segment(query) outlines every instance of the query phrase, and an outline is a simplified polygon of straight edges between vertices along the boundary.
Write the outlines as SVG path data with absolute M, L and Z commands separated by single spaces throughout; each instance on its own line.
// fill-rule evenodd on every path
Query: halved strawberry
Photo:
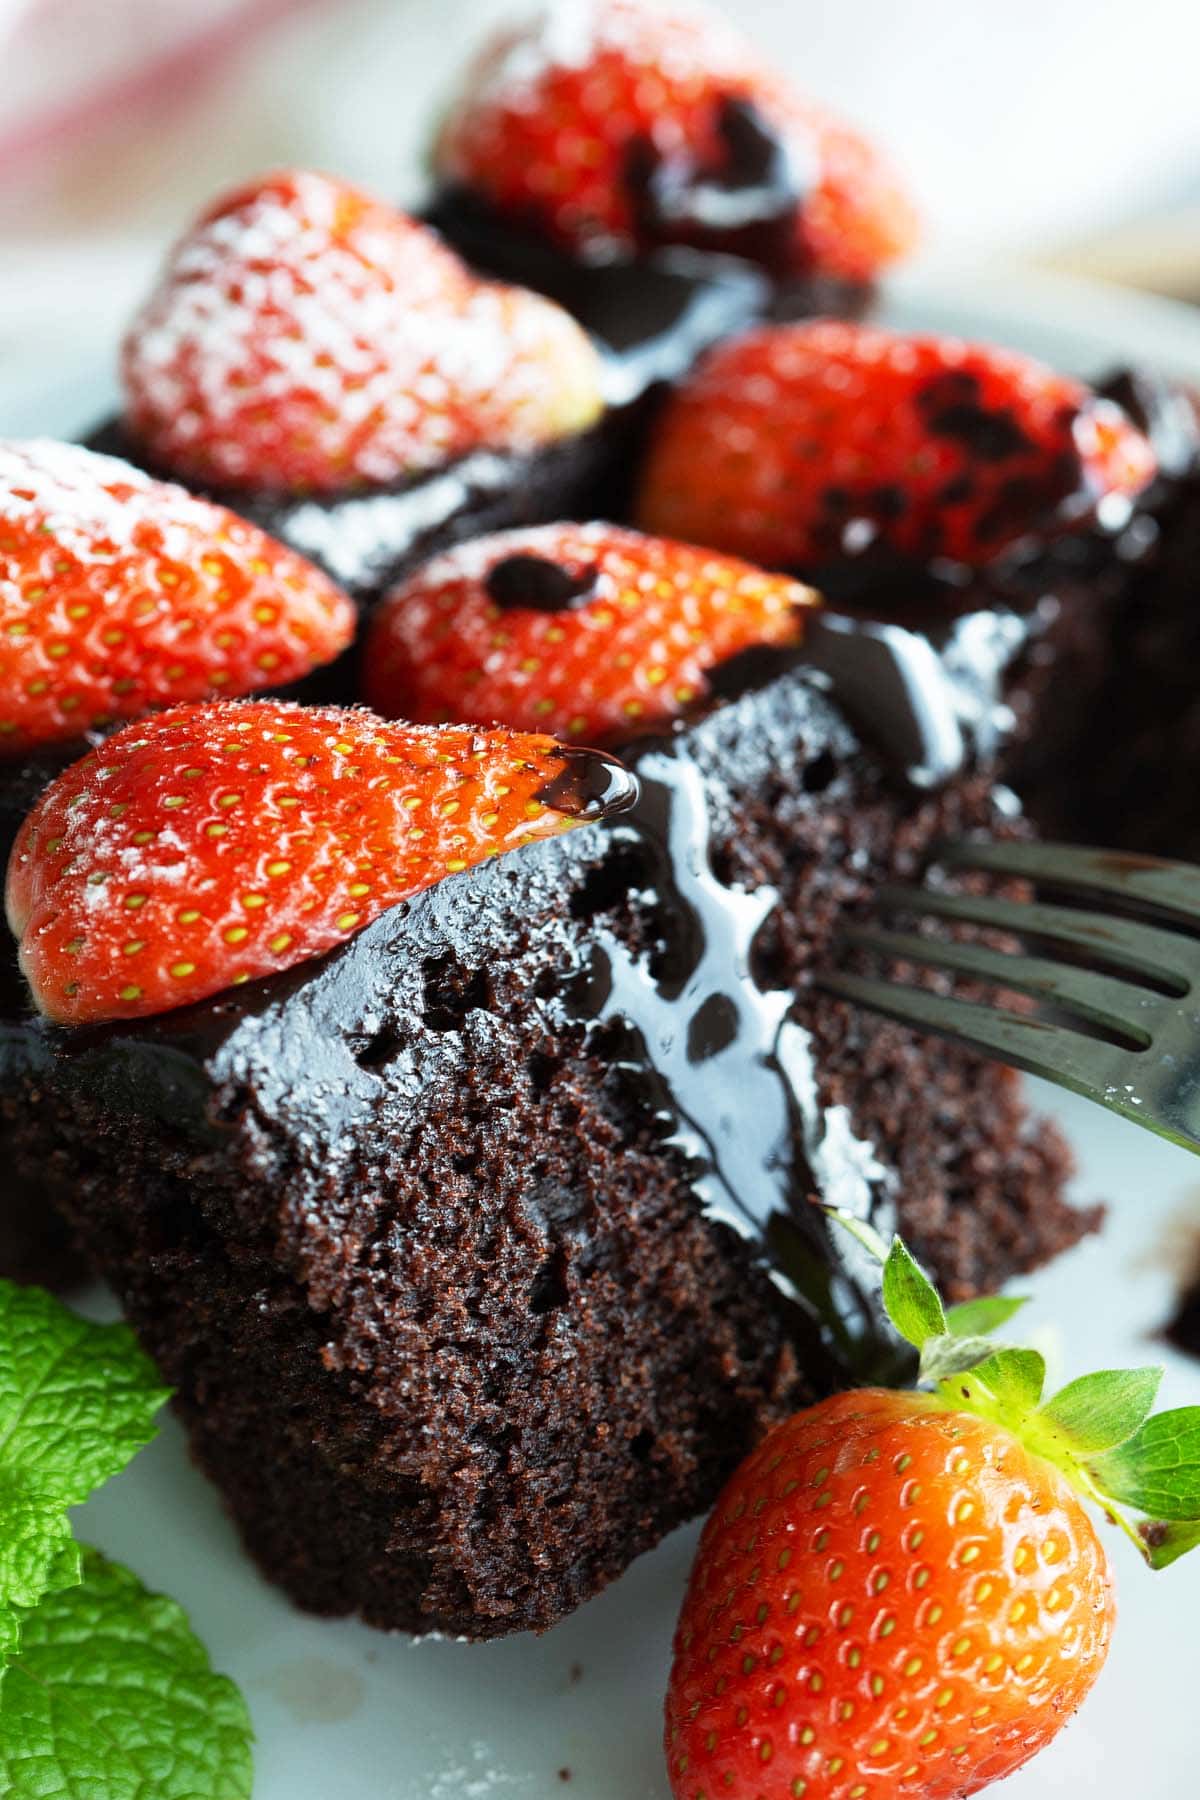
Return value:
M 496 534 L 448 551 L 394 590 L 374 619 L 363 662 L 368 701 L 379 711 L 433 722 L 455 718 L 549 731 L 566 738 L 599 743 L 682 716 L 706 696 L 708 670 L 751 646 L 799 644 L 806 609 L 817 602 L 812 590 L 727 557 L 601 524 L 560 524 Z
M 524 23 L 504 28 L 484 47 L 439 135 L 434 164 L 444 184 L 465 188 L 507 218 L 536 227 L 568 250 L 594 256 L 676 241 L 731 248 L 788 271 L 862 279 L 910 248 L 916 235 L 913 209 L 888 165 L 857 132 L 796 92 L 759 58 L 739 32 L 719 14 L 683 0 L 662 8 L 637 0 L 584 0 L 569 6 L 550 4 Z
M 762 327 L 716 348 L 668 402 L 653 435 L 637 499 L 638 522 L 647 529 L 693 539 L 774 566 L 811 572 L 840 559 L 886 550 L 924 562 L 943 557 L 977 568 L 1015 547 L 1115 513 L 1119 522 L 1155 470 L 1153 451 L 1118 408 L 1031 358 L 998 348 L 838 321 Z
M 0 755 L 80 738 L 86 731 L 177 701 L 217 694 L 232 696 L 296 680 L 345 649 L 354 635 L 355 610 L 339 588 L 306 560 L 233 513 L 149 477 L 116 459 L 50 440 L 0 441 Z
M 559 833 L 597 814 L 596 782 L 581 779 L 580 755 L 541 735 L 385 723 L 364 710 L 302 707 L 274 700 L 183 706 L 123 729 L 53 782 L 22 827 L 9 864 L 6 902 L 23 969 L 40 1010 L 60 1022 L 75 1024 L 165 1011 L 311 958 L 344 941 L 396 903 L 495 854 Z M 609 782 L 608 806 L 632 795 L 633 779 L 605 759 L 594 759 Z
M 173 472 L 206 485 L 293 491 L 329 491 L 390 482 L 437 466 L 477 446 L 527 449 L 589 425 L 601 410 L 600 363 L 587 338 L 565 311 L 526 290 L 481 282 L 427 228 L 348 184 L 317 173 L 292 170 L 267 176 L 219 200 L 180 241 L 125 340 L 123 362 L 128 426 L 154 459 Z

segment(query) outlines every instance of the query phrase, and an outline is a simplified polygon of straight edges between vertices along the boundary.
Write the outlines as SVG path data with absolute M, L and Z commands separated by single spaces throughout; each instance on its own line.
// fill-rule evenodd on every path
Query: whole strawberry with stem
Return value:
M 355 614 L 349 598 L 321 571 L 237 515 L 105 455 L 51 440 L 0 440 L 0 755 L 22 754 L 82 738 L 87 732 L 174 702 L 219 695 L 229 697 L 292 683 L 345 650 L 354 636 Z
M 587 337 L 564 310 L 527 290 L 479 280 L 427 227 L 345 182 L 306 170 L 282 170 L 220 198 L 180 240 L 127 335 L 122 356 L 127 428 L 157 464 L 202 486 L 289 492 L 335 492 L 391 482 L 438 467 L 475 448 L 527 450 L 590 425 L 602 410 L 600 362 Z
M 732 1476 L 704 1530 L 678 1625 L 666 1709 L 666 1753 L 675 1800 L 892 1800 L 954 1800 L 1009 1775 L 1056 1736 L 1088 1693 L 1104 1664 L 1116 1615 L 1108 1560 L 1084 1501 L 1094 1501 L 1131 1536 L 1152 1566 L 1162 1567 L 1200 1540 L 1200 1407 L 1150 1416 L 1162 1370 L 1110 1371 L 1078 1379 L 1044 1403 L 1045 1362 L 1037 1351 L 1002 1346 L 984 1334 L 1013 1316 L 1021 1301 L 980 1300 L 948 1310 L 898 1238 L 889 1251 L 866 1227 L 838 1215 L 884 1261 L 884 1304 L 900 1333 L 919 1350 L 927 1392 L 868 1390 L 838 1394 L 776 1427 Z
M 709 673 L 723 661 L 757 646 L 791 647 L 801 643 L 806 612 L 818 601 L 812 590 L 734 559 L 599 523 L 551 525 L 507 532 L 471 541 L 434 559 L 394 590 L 372 620 L 363 658 L 365 697 L 380 713 L 428 722 L 461 719 L 550 732 L 570 740 L 601 743 L 663 725 L 694 710 L 709 694 Z
M 1034 359 L 997 347 L 831 319 L 757 328 L 712 350 L 667 402 L 653 431 L 636 498 L 636 521 L 645 529 L 704 543 L 767 565 L 812 573 L 880 556 L 923 564 L 942 560 L 980 570 L 999 558 L 1099 520 L 1112 528 L 1127 522 L 1131 502 L 1156 472 L 1152 447 L 1118 407 Z
M 857 131 L 791 87 L 754 50 L 731 21 L 709 7 L 678 0 L 662 7 L 639 0 L 553 0 L 516 25 L 504 27 L 483 47 L 441 129 L 433 160 L 443 184 L 467 190 L 505 218 L 536 229 L 578 256 L 594 258 L 679 242 L 743 253 L 785 274 L 819 274 L 863 280 L 911 247 L 917 233 L 912 205 L 888 163 Z
M 345 942 L 391 906 L 492 856 L 556 835 L 632 798 L 634 779 L 609 758 L 563 748 L 546 735 L 387 723 L 363 709 L 308 708 L 276 700 L 178 707 L 123 729 L 52 782 L 20 829 L 9 863 L 5 906 L 37 1007 L 60 1023 L 81 1024 L 161 1012 L 294 965 Z

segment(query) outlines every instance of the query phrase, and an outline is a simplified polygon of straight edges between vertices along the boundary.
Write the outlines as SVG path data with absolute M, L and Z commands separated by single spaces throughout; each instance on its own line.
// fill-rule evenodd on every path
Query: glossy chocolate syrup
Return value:
M 717 152 L 712 164 L 697 161 L 685 152 L 665 156 L 649 138 L 635 138 L 626 156 L 625 183 L 631 200 L 637 238 L 642 244 L 684 244 L 696 249 L 738 256 L 779 276 L 790 273 L 795 264 L 798 214 L 816 174 L 815 161 L 802 170 L 796 149 L 783 141 L 751 101 L 743 96 L 727 96 L 719 105 L 716 122 Z
M 813 1201 L 823 1200 L 889 1231 L 894 1223 L 894 1178 L 873 1145 L 855 1136 L 847 1108 L 822 1105 L 812 1039 L 796 1019 L 791 989 L 764 987 L 755 974 L 754 944 L 780 899 L 768 884 L 750 890 L 720 881 L 712 866 L 711 797 L 684 734 L 650 743 L 635 757 L 641 795 L 614 833 L 617 841 L 636 841 L 646 886 L 638 892 L 670 926 L 666 942 L 653 954 L 636 955 L 602 922 L 591 937 L 585 974 L 558 1003 L 562 1024 L 589 1017 L 623 1026 L 614 1055 L 617 1067 L 640 1087 L 644 1105 L 661 1119 L 663 1139 L 687 1157 L 694 1191 L 706 1215 L 756 1244 L 789 1313 L 790 1328 L 805 1352 L 806 1367 L 873 1368 L 890 1352 L 875 1304 L 879 1278 L 857 1244 L 825 1218 Z
M 713 219 L 705 247 L 668 241 L 629 260 L 577 260 L 554 247 L 534 229 L 500 218 L 473 194 L 459 188 L 442 191 L 424 216 L 469 263 L 486 274 L 540 291 L 569 310 L 607 354 L 613 398 L 634 398 L 661 383 L 678 380 L 709 345 L 764 318 L 791 319 L 821 315 L 858 318 L 870 307 L 872 285 L 813 273 L 775 275 L 769 266 L 779 258 L 780 222 L 794 236 L 795 196 L 782 195 L 773 177 L 734 188 L 706 187 L 704 204 L 711 210 L 720 205 L 735 228 L 722 237 Z
M 577 570 L 569 569 L 551 558 L 531 553 L 516 553 L 503 558 L 492 565 L 484 580 L 484 588 L 490 600 L 502 610 L 531 610 L 552 614 L 571 611 L 586 604 L 595 594 L 599 570 L 593 565 Z

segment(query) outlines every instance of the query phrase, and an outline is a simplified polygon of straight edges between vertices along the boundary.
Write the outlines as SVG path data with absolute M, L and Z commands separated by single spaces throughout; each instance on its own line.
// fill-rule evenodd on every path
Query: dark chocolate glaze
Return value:
M 1200 426 L 1194 394 L 1176 381 L 1150 368 L 1116 370 L 1096 386 L 1100 394 L 1121 407 L 1150 440 L 1157 460 L 1160 483 L 1181 479 L 1194 472 L 1200 451 Z
M 698 250 L 738 256 L 780 277 L 795 271 L 798 214 L 815 169 L 800 169 L 795 151 L 784 142 L 749 99 L 731 94 L 719 103 L 716 124 L 719 152 L 712 165 L 701 163 L 685 152 L 664 156 L 648 138 L 635 138 L 626 155 L 625 184 L 632 204 L 637 240 L 644 245 L 682 244 Z
M 662 1116 L 662 1137 L 687 1156 L 696 1195 L 709 1216 L 757 1244 L 788 1310 L 791 1334 L 804 1351 L 805 1368 L 839 1367 L 848 1355 L 865 1368 L 878 1361 L 889 1341 L 875 1306 L 870 1259 L 811 1203 L 814 1196 L 890 1229 L 892 1177 L 870 1144 L 855 1138 L 846 1108 L 820 1105 L 812 1040 L 793 1016 L 794 994 L 759 982 L 754 947 L 779 898 L 767 884 L 750 891 L 718 880 L 712 865 L 712 829 L 704 778 L 683 735 L 646 742 L 635 758 L 641 790 L 637 806 L 614 836 L 632 845 L 642 895 L 672 923 L 669 939 L 650 956 L 636 953 L 599 922 L 583 976 L 557 1000 L 565 1025 L 582 1016 L 621 1023 L 616 1062 L 641 1088 L 645 1105 Z
M 615 817 L 634 808 L 638 798 L 638 780 L 623 764 L 601 752 L 579 747 L 564 747 L 561 751 L 561 769 L 538 790 L 537 798 L 545 805 L 574 818 L 592 820 Z
M 582 261 L 554 248 L 531 226 L 500 218 L 465 189 L 449 189 L 437 196 L 425 216 L 463 257 L 484 273 L 543 292 L 571 312 L 609 356 L 614 394 L 642 393 L 655 384 L 679 379 L 707 346 L 765 318 L 796 318 L 821 315 L 857 317 L 867 310 L 875 292 L 869 284 L 814 274 L 774 278 L 743 257 L 679 245 L 662 246 L 632 260 Z
M 531 553 L 521 553 L 508 556 L 493 564 L 484 580 L 484 588 L 489 598 L 502 610 L 517 609 L 553 613 L 573 610 L 586 604 L 595 593 L 598 571 L 594 566 L 574 571 L 547 557 Z

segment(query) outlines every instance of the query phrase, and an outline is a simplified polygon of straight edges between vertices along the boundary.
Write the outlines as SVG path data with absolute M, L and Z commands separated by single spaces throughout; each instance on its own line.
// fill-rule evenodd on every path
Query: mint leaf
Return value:
M 1001 1347 L 971 1370 L 971 1382 L 982 1383 L 1003 1411 L 1012 1415 L 1014 1424 L 1039 1405 L 1044 1385 L 1046 1370 L 1044 1359 L 1040 1352 L 1027 1348 Z
M 1068 1384 L 1041 1409 L 1039 1422 L 1050 1426 L 1077 1455 L 1105 1451 L 1124 1443 L 1143 1425 L 1151 1411 L 1163 1376 L 1161 1366 L 1133 1370 L 1092 1372 Z
M 1150 1520 L 1172 1522 L 1200 1520 L 1200 1407 L 1185 1407 L 1149 1418 L 1133 1436 L 1118 1446 L 1088 1460 L 1085 1470 L 1107 1497 L 1149 1516 Z
M 85 1549 L 82 1585 L 46 1596 L 23 1621 L 21 1653 L 5 1669 L 0 1687 L 4 1729 L 0 1737 L 0 1792 L 16 1800 L 249 1800 L 252 1784 L 252 1730 L 244 1702 L 231 1681 L 213 1671 L 181 1608 L 169 1599 L 148 1593 L 132 1573 Z
M 0 1657 L 14 1649 L 19 1633 L 20 1609 L 33 1607 L 49 1588 L 76 1585 L 80 1577 L 80 1559 L 66 1511 L 55 1501 L 47 1501 L 11 1485 L 0 1470 Z
M 953 1336 L 968 1337 L 986 1336 L 1004 1327 L 1027 1303 L 1027 1297 L 985 1296 L 951 1306 L 946 1311 L 946 1328 Z
M 0 1280 L 0 1475 L 66 1507 L 81 1503 L 99 1484 L 118 1472 L 154 1435 L 153 1418 L 168 1396 L 154 1367 L 125 1324 L 98 1325 L 80 1318 L 43 1290 Z
M 883 1271 L 882 1288 L 885 1309 L 894 1327 L 905 1340 L 920 1350 L 928 1339 L 946 1334 L 946 1318 L 938 1292 L 897 1235 L 893 1240 Z
M 50 1589 L 78 1583 L 80 1566 L 66 1511 L 84 1500 L 95 1487 L 122 1468 L 154 1432 L 153 1418 L 167 1395 L 154 1368 L 124 1325 L 96 1325 L 78 1317 L 42 1290 L 0 1281 L 0 1656 L 11 1654 L 19 1637 L 20 1609 L 31 1608 Z

